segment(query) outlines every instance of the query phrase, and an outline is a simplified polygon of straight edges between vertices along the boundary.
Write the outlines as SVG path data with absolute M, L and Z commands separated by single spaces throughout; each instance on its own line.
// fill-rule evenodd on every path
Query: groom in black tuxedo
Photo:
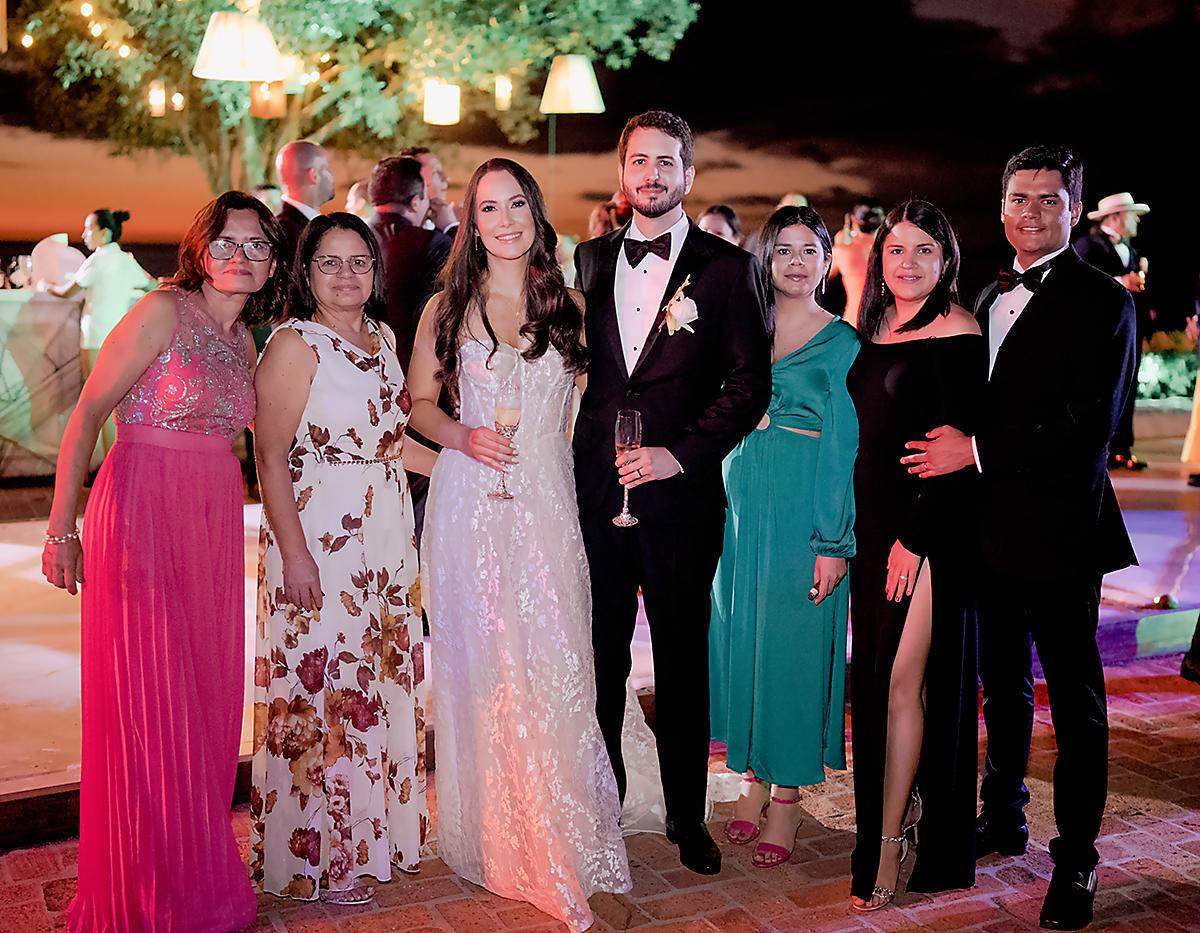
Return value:
M 697 228 L 680 206 L 695 178 L 693 138 L 687 123 L 671 113 L 651 111 L 632 118 L 624 128 L 618 148 L 621 186 L 634 209 L 632 221 L 609 235 L 580 244 L 576 252 L 577 284 L 586 297 L 585 329 L 591 360 L 573 439 L 580 520 L 591 573 L 598 718 L 623 798 L 626 784 L 620 741 L 640 586 L 653 641 L 657 743 L 667 815 L 667 837 L 679 846 L 681 863 L 693 871 L 712 875 L 720 869 L 720 853 L 704 826 L 709 736 L 707 635 L 711 585 L 722 546 L 725 505 L 721 460 L 758 422 L 770 399 L 770 352 L 764 324 L 762 283 L 757 262 L 746 252 Z M 615 456 L 614 427 L 618 410 L 639 410 L 643 426 L 642 448 Z M 623 487 L 630 490 L 630 511 L 640 522 L 633 528 L 614 527 L 612 519 L 621 511 Z
M 1069 232 L 1081 213 L 1082 165 L 1066 147 L 1037 146 L 1010 158 L 1003 176 L 1002 221 L 1016 260 L 979 296 L 975 312 L 989 347 L 989 378 L 978 432 L 971 439 L 946 426 L 906 446 L 920 452 L 902 458 L 915 475 L 936 476 L 974 464 L 981 472 L 982 562 L 978 579 L 980 664 L 988 745 L 976 837 L 977 854 L 1023 855 L 1029 838 L 1024 809 L 1030 798 L 1024 782 L 1035 710 L 1030 648 L 1035 644 L 1045 676 L 1058 750 L 1054 773 L 1054 813 L 1059 835 L 1048 845 L 1055 865 L 1040 917 L 1043 929 L 1079 930 L 1091 922 L 1098 858 L 1096 846 L 1107 794 L 1108 727 L 1104 676 L 1096 635 L 1102 575 L 1137 562 L 1106 469 L 1108 446 L 1133 384 L 1135 316 L 1129 292 L 1109 276 L 1083 262 L 1069 244 Z

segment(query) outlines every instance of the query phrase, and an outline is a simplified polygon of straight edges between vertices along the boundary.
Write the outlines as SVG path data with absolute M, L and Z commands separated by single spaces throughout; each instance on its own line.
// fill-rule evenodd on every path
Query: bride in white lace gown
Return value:
M 584 359 L 578 294 L 568 295 L 554 260 L 554 240 L 536 184 L 523 168 L 507 160 L 493 160 L 479 167 L 468 186 L 463 222 L 445 274 L 446 288 L 425 310 L 418 332 L 409 381 L 414 404 L 411 422 L 421 433 L 444 445 L 431 481 L 423 540 L 424 605 L 430 622 L 439 855 L 455 873 L 504 897 L 525 900 L 579 932 L 591 925 L 590 894 L 630 890 L 629 870 L 621 834 L 616 784 L 596 719 L 588 573 L 579 526 L 567 426 L 575 379 Z M 492 429 L 502 389 L 517 387 L 521 419 L 512 444 Z M 442 384 L 457 390 L 460 420 L 450 419 L 434 405 Z M 488 498 L 504 465 L 510 500 Z

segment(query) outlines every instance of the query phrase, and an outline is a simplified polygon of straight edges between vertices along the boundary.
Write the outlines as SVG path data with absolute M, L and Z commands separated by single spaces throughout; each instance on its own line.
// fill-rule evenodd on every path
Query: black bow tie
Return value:
M 666 260 L 670 258 L 671 244 L 671 234 L 669 231 L 651 240 L 639 240 L 626 237 L 623 242 L 626 256 L 630 266 L 636 268 L 648 253 L 653 253 L 661 259 Z
M 1049 268 L 1049 264 L 1044 264 L 1019 273 L 1011 269 L 1001 269 L 997 276 L 997 284 L 999 292 L 1007 293 L 1019 285 L 1023 286 L 1032 293 L 1036 291 L 1042 283 L 1045 274 Z

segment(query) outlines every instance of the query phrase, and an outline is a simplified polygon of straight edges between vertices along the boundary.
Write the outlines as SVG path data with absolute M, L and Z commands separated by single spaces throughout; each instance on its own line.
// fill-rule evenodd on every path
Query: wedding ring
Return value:
M 907 575 L 900 575 L 898 580 L 906 581 L 909 579 Z

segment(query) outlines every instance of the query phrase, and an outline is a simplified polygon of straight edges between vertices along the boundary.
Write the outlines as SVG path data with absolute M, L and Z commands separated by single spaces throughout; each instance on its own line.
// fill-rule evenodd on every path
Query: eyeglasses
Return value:
M 347 259 L 335 256 L 326 255 L 314 257 L 312 261 L 320 272 L 327 275 L 338 275 L 342 270 L 344 265 L 348 265 L 351 272 L 358 275 L 364 275 L 369 273 L 373 270 L 375 263 L 374 258 L 366 255 L 352 256 Z
M 221 261 L 232 259 L 240 248 L 247 260 L 253 262 L 261 262 L 270 259 L 272 255 L 272 246 L 268 241 L 260 239 L 252 239 L 244 242 L 240 242 L 225 238 L 215 238 L 208 243 L 208 252 L 213 259 Z

